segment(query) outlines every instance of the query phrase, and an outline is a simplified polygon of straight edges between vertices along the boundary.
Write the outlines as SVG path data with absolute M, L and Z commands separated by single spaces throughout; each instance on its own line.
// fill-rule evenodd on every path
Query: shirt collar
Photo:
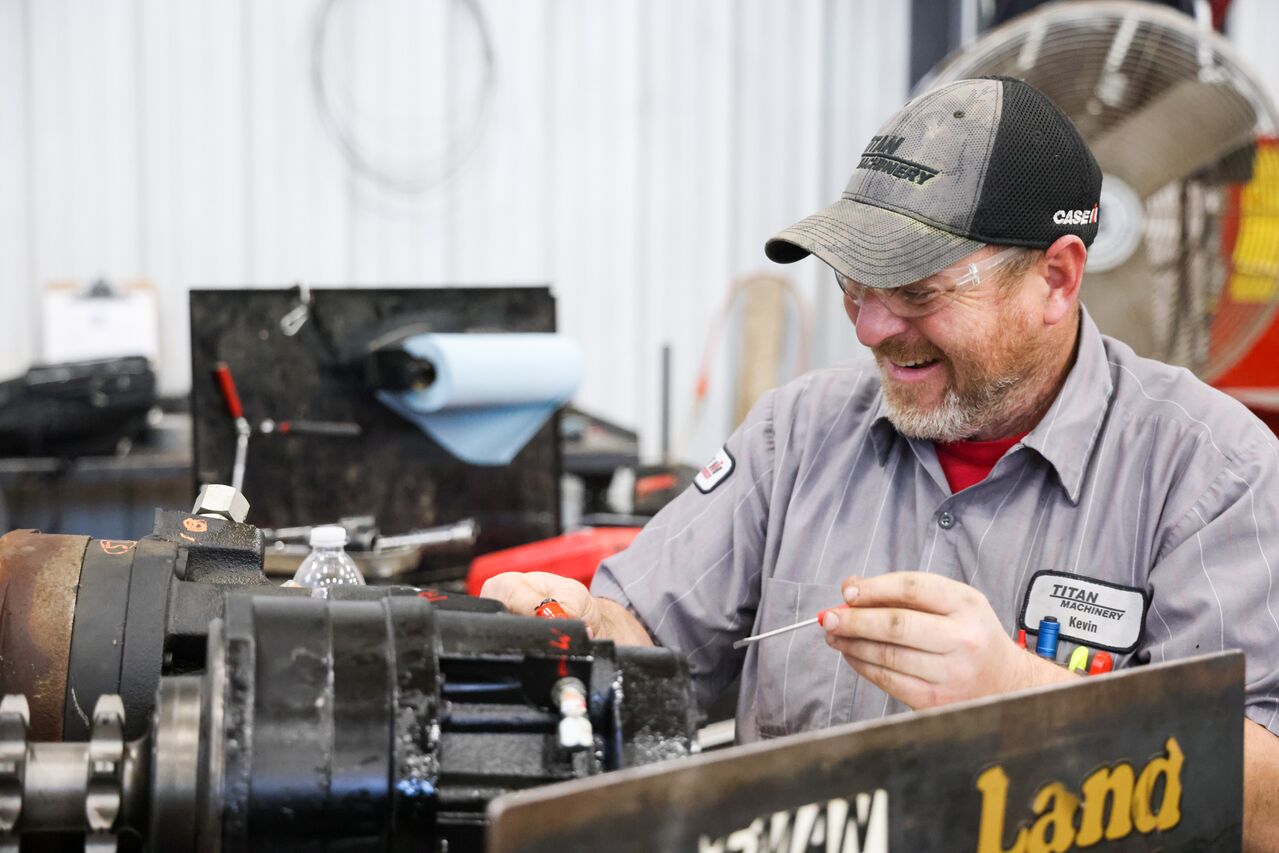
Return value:
M 1034 450 L 1053 466 L 1071 502 L 1077 505 L 1085 472 L 1108 408 L 1113 386 L 1101 333 L 1081 304 L 1079 336 L 1076 359 L 1059 394 L 1039 424 L 1020 443 Z M 874 411 L 870 433 L 873 446 L 881 463 L 886 463 L 898 432 L 889 420 L 881 389 Z
M 883 397 L 882 385 L 877 396 L 870 429 L 871 440 L 878 459 L 881 465 L 886 463 L 896 437 L 898 434 L 895 427 L 890 421 Z
M 1079 337 L 1075 363 L 1055 401 L 1037 426 L 1023 439 L 1022 444 L 1035 450 L 1053 465 L 1072 503 L 1077 505 L 1086 469 L 1108 410 L 1113 390 L 1113 382 L 1101 333 L 1081 304 Z

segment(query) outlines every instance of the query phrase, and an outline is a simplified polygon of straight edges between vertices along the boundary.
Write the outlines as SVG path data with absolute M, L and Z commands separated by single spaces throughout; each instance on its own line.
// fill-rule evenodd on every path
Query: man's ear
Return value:
M 1078 301 L 1079 291 L 1087 256 L 1087 250 L 1082 240 L 1076 234 L 1059 237 L 1046 251 L 1040 265 L 1040 272 L 1049 288 L 1044 310 L 1044 322 L 1048 325 L 1054 325 L 1074 316 L 1073 308 Z

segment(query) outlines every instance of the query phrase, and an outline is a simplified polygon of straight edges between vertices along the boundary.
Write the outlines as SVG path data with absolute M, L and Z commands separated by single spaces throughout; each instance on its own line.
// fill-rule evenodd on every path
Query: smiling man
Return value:
M 738 738 L 748 741 L 1078 678 L 1014 642 L 1023 610 L 1032 629 L 1048 614 L 1061 624 L 1060 663 L 1078 646 L 1109 651 L 1117 669 L 1234 647 L 1246 651 L 1246 827 L 1249 849 L 1279 849 L 1279 458 L 1279 442 L 1247 410 L 1182 370 L 1138 357 L 1124 343 L 1102 336 L 1077 299 L 1088 249 L 1096 233 L 1101 171 L 1075 127 L 1040 92 L 1017 80 L 994 78 L 955 82 L 912 100 L 872 138 L 840 200 L 780 233 L 765 246 L 770 259 L 786 264 L 813 255 L 832 268 L 857 337 L 874 355 L 874 364 L 817 371 L 766 395 L 689 489 L 653 519 L 631 548 L 602 564 L 591 589 L 553 575 L 502 575 L 483 590 L 524 614 L 552 596 L 600 635 L 626 643 L 659 643 L 685 652 L 701 699 L 709 702 L 739 673 Z M 733 650 L 734 641 L 799 621 L 829 607 L 820 624 Z

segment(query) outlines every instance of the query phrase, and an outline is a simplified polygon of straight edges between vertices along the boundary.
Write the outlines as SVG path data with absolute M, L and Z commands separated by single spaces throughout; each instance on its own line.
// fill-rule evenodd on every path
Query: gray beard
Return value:
M 923 410 L 896 399 L 885 386 L 883 398 L 890 422 L 904 435 L 915 439 L 946 443 L 961 441 L 1002 420 L 1012 420 L 1014 395 L 1007 393 L 1023 381 L 1023 377 L 1015 375 L 1000 378 L 962 397 L 953 388 L 947 389 L 940 405 L 931 409 Z

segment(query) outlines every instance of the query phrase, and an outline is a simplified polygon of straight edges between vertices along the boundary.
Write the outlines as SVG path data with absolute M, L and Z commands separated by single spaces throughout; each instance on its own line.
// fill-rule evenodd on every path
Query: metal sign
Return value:
M 489 853 L 562 853 L 567 850 L 714 853 L 916 853 L 920 851 L 972 851 L 976 853 L 1040 853 L 1044 851 L 1239 851 L 1242 843 L 1243 655 L 1232 652 L 1087 678 L 1068 686 L 1035 690 L 877 722 L 855 724 L 508 795 L 490 804 Z

